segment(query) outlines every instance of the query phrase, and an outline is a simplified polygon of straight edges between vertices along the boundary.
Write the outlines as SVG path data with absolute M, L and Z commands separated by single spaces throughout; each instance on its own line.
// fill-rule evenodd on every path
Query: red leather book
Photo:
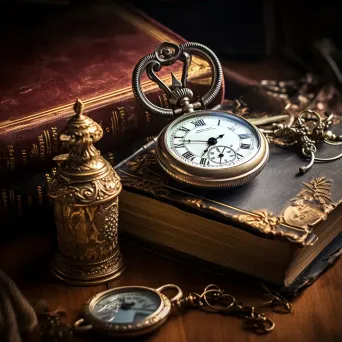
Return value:
M 114 3 L 108 4 L 95 3 L 50 7 L 45 11 L 40 7 L 29 6 L 24 8 L 16 8 L 15 16 L 6 23 L 6 30 L 1 30 L 2 50 L 6 52 L 0 57 L 0 174 L 20 170 L 26 165 L 46 168 L 52 166 L 51 158 L 63 152 L 58 138 L 59 132 L 64 126 L 68 116 L 73 115 L 73 105 L 76 99 L 80 98 L 86 106 L 88 115 L 101 124 L 104 131 L 104 136 L 97 146 L 101 151 L 110 151 L 128 142 L 158 133 L 168 121 L 151 115 L 139 106 L 133 96 L 131 85 L 131 74 L 136 63 L 144 56 L 150 53 L 164 40 L 180 44 L 186 40 L 142 13 L 132 8 Z M 202 93 L 209 87 L 210 73 L 209 65 L 201 59 L 194 59 L 189 74 L 189 79 L 195 92 Z M 146 77 L 141 80 L 151 102 L 163 104 L 162 92 Z M 174 72 L 176 76 L 181 74 L 181 64 L 172 70 L 161 72 L 161 77 L 167 84 L 171 83 L 170 71 Z M 219 96 L 213 106 L 222 101 L 224 88 Z

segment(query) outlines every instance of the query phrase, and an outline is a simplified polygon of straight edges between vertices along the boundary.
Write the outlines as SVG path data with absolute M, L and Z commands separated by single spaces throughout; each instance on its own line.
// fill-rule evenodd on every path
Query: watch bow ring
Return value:
M 136 99 L 142 107 L 154 115 L 172 117 L 178 117 L 165 127 L 156 139 L 155 151 L 158 163 L 167 174 L 177 181 L 192 186 L 204 188 L 228 188 L 243 185 L 259 174 L 263 169 L 269 157 L 269 149 L 267 140 L 257 127 L 246 120 L 232 113 L 209 109 L 209 106 L 219 93 L 222 87 L 223 77 L 222 67 L 218 58 L 209 48 L 199 43 L 189 42 L 180 45 L 164 42 L 156 48 L 153 53 L 142 58 L 134 69 L 132 77 L 132 88 Z M 208 91 L 203 95 L 195 94 L 187 86 L 188 71 L 194 54 L 204 59 L 209 63 L 212 72 L 211 83 Z M 141 78 L 144 72 L 153 81 L 165 92 L 168 100 L 169 108 L 159 107 L 151 102 L 144 94 L 141 87 Z M 172 65 L 178 61 L 183 63 L 181 79 L 179 80 L 172 74 L 172 85 L 168 86 L 156 75 L 163 67 Z

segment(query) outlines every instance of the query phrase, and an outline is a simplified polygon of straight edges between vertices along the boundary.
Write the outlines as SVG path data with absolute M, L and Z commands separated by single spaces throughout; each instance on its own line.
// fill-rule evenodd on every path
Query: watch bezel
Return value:
M 110 289 L 102 292 L 92 297 L 85 306 L 84 315 L 87 322 L 89 322 L 94 330 L 113 336 L 137 336 L 145 334 L 158 328 L 167 318 L 171 311 L 171 301 L 163 294 L 152 288 L 141 286 L 126 286 Z M 114 294 L 120 292 L 137 291 L 142 290 L 154 293 L 160 298 L 160 304 L 157 310 L 150 315 L 139 322 L 127 324 L 128 323 L 114 323 L 106 322 L 98 318 L 93 312 L 94 306 L 105 296 L 111 293 Z
M 183 116 L 177 119 L 162 130 L 157 140 L 156 149 L 156 157 L 161 167 L 173 178 L 179 181 L 195 186 L 208 188 L 213 187 L 232 187 L 244 184 L 253 178 L 262 171 L 269 157 L 269 148 L 267 140 L 257 127 L 252 124 L 245 119 L 230 113 L 214 110 L 204 110 L 194 112 L 190 114 L 185 114 L 186 118 L 197 117 L 203 115 L 224 116 L 222 117 L 234 116 L 234 119 L 240 121 L 249 126 L 255 131 L 258 139 L 259 145 L 258 151 L 255 155 L 245 162 L 236 166 L 232 166 L 225 168 L 205 168 L 185 163 L 175 156 L 167 144 L 167 136 L 172 127 L 184 119 Z

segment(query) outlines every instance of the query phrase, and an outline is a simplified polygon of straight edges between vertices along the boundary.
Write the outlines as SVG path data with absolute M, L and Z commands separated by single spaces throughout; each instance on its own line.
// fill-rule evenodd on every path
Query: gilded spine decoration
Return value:
M 20 134 L 21 139 L 17 139 L 17 134 L 14 127 L 8 132 L 0 126 L 0 131 L 5 132 L 0 143 L 0 174 L 3 175 L 19 171 L 24 167 L 32 166 L 44 168 L 50 168 L 52 165 L 52 158 L 62 153 L 68 153 L 68 146 L 60 141 L 59 139 L 65 120 L 65 114 L 61 115 L 56 115 L 56 119 L 51 123 L 40 124 L 38 127 L 35 120 L 25 129 Z M 163 127 L 168 123 L 164 118 L 160 118 L 149 113 L 139 106 L 131 96 L 126 98 L 92 110 L 91 115 L 92 119 L 99 123 L 103 130 L 103 138 L 99 141 L 98 146 L 103 152 L 108 152 L 126 144 L 145 137 L 158 134 Z M 161 91 L 155 89 L 147 95 L 151 102 L 158 103 L 161 101 L 165 104 L 165 99 L 161 99 L 162 94 Z M 192 86 L 196 92 L 200 93 L 204 92 L 208 85 L 201 84 L 200 79 L 193 82 Z

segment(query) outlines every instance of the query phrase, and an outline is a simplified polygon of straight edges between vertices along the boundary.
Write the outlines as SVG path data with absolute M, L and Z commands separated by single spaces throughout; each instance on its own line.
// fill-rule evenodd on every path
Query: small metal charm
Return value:
M 259 129 L 267 134 L 270 140 L 274 143 L 281 146 L 290 146 L 299 145 L 302 153 L 306 158 L 310 158 L 310 161 L 308 165 L 300 167 L 298 172 L 303 173 L 308 171 L 315 162 L 330 162 L 338 159 L 342 157 L 342 153 L 334 157 L 328 158 L 320 158 L 316 157 L 317 148 L 317 144 L 324 143 L 331 145 L 342 145 L 342 136 L 337 136 L 330 131 L 329 129 L 332 124 L 334 114 L 328 113 L 324 119 L 317 112 L 310 110 L 302 111 L 293 125 L 273 124 L 272 129 L 270 130 Z
M 52 271 L 55 276 L 67 282 L 78 285 L 89 285 L 102 283 L 120 276 L 124 269 L 124 266 L 118 243 L 118 196 L 122 188 L 120 179 L 112 167 L 100 154 L 93 144 L 101 139 L 103 132 L 101 126 L 84 113 L 84 104 L 78 99 L 74 106 L 75 114 L 67 123 L 66 127 L 60 136 L 60 140 L 70 146 L 70 153 L 54 157 L 58 165 L 57 170 L 49 183 L 49 195 L 53 200 L 54 212 L 57 229 L 58 244 L 59 250 L 52 263 Z

